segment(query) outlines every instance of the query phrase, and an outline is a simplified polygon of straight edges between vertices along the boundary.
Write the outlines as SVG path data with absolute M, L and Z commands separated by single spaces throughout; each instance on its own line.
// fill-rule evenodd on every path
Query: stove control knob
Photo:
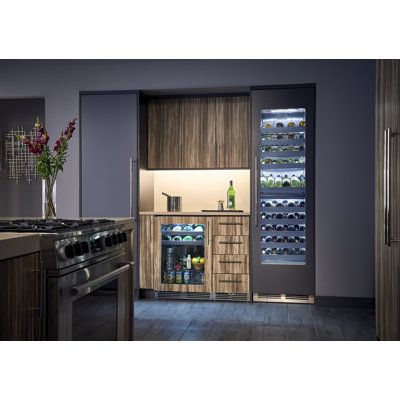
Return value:
M 117 245 L 118 243 L 118 239 L 117 234 L 113 234 L 112 237 L 112 239 L 113 245 Z
M 75 254 L 74 253 L 74 249 L 72 245 L 67 245 L 62 249 L 63 257 L 65 259 L 70 259 L 74 258 Z
M 112 245 L 112 237 L 110 236 L 106 236 L 105 239 L 105 243 L 106 247 L 111 247 Z
M 126 232 L 122 232 L 122 238 L 123 242 L 126 242 L 127 240 L 127 236 Z
M 91 242 L 90 240 L 93 250 L 94 251 L 98 251 L 102 250 L 102 242 L 100 237 L 96 237 L 92 239 L 91 238 Z
M 123 242 L 122 235 L 123 234 L 119 233 L 117 235 L 118 243 L 121 244 Z
M 83 252 L 82 247 L 80 242 L 75 242 L 73 246 L 74 252 L 76 256 L 82 256 L 83 254 Z
M 84 254 L 89 253 L 89 245 L 87 241 L 82 241 L 84 242 L 81 242 L 82 253 Z

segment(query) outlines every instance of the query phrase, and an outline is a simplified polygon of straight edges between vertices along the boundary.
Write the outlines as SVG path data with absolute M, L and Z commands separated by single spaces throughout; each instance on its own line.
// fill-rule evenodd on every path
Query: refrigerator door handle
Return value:
M 257 228 L 258 224 L 258 159 L 257 155 L 254 159 L 254 224 Z
M 133 193 L 133 189 L 134 191 L 133 185 L 134 169 L 134 165 L 136 165 L 137 160 L 132 158 L 130 158 L 129 161 L 130 181 L 130 218 L 134 218 L 135 212 L 134 214 Z
M 389 128 L 384 131 L 384 233 L 385 245 L 389 246 L 393 243 L 400 243 L 400 237 L 392 237 L 391 216 L 391 156 L 392 150 L 391 143 L 391 139 L 396 136 L 400 136 L 400 132 L 394 132 Z

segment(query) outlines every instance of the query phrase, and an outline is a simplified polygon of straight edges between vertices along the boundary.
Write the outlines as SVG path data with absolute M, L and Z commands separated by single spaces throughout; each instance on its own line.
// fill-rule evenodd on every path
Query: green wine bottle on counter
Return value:
M 231 179 L 230 184 L 230 185 L 227 192 L 227 209 L 235 210 L 235 191 L 233 187 L 233 182 Z

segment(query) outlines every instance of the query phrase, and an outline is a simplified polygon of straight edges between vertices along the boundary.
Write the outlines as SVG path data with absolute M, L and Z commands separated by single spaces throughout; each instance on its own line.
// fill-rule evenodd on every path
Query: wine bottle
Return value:
M 230 185 L 227 192 L 227 208 L 233 210 L 235 210 L 235 191 L 233 187 L 233 182 L 231 179 L 230 184 Z

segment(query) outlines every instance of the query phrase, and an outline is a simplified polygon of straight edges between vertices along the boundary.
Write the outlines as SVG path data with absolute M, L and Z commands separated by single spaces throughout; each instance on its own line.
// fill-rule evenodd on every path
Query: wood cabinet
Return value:
M 192 169 L 223 168 L 249 168 L 249 145 L 250 141 L 249 118 L 249 96 L 224 96 L 222 97 L 210 97 L 167 99 L 150 99 L 148 106 L 148 169 L 177 169 L 181 168 Z
M 213 217 L 213 237 L 212 241 L 213 263 L 213 292 L 218 293 L 249 293 L 249 217 L 231 217 Z
M 181 101 L 178 99 L 158 99 L 154 100 L 150 100 L 148 106 L 148 169 L 178 169 L 182 168 L 182 136 L 181 113 Z
M 203 169 L 215 167 L 216 159 L 215 136 L 215 126 L 216 98 L 186 98 L 181 100 L 182 132 L 182 168 L 199 168 Z
M 154 217 L 151 215 L 140 215 L 139 232 L 139 287 L 142 289 L 154 289 L 154 277 L 153 254 L 154 241 L 153 239 Z
M 39 260 L 39 252 L 18 257 L 0 261 L 0 340 L 38 340 L 42 338 L 43 331 L 42 326 L 42 313 L 43 309 L 42 294 L 42 279 Z
M 221 97 L 216 99 L 216 134 L 217 156 L 217 168 L 249 168 L 249 152 L 250 132 L 249 113 L 250 109 L 248 97 L 238 96 L 236 97 Z
M 400 179 L 400 60 L 378 60 L 377 66 L 376 116 L 375 199 L 376 204 L 375 213 L 375 253 L 376 275 L 376 323 L 377 337 L 382 340 L 400 340 L 400 187 L 398 183 Z
M 175 217 L 162 216 L 154 218 L 154 239 L 153 243 L 154 249 L 154 289 L 158 291 L 191 292 L 210 292 L 212 285 L 211 281 L 212 277 L 212 266 L 211 237 L 211 218 L 205 217 Z M 205 261 L 204 268 L 204 284 L 169 284 L 163 283 L 162 268 L 163 257 L 162 250 L 162 226 L 171 225 L 172 224 L 184 224 L 188 225 L 197 224 L 202 224 L 204 227 L 204 257 Z

